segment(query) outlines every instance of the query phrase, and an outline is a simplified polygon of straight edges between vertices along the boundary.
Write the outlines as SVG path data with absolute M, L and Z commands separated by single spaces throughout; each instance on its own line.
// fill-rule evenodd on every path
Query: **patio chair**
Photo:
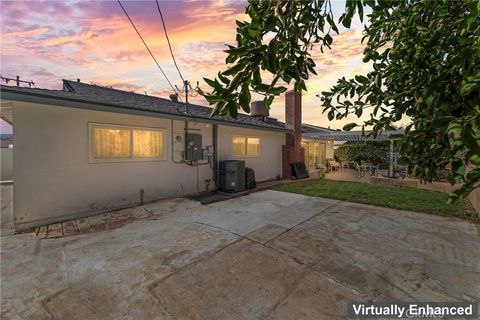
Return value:
M 328 162 L 328 166 L 329 166 L 331 171 L 333 171 L 341 168 L 340 164 L 337 161 L 333 160 L 329 160 Z

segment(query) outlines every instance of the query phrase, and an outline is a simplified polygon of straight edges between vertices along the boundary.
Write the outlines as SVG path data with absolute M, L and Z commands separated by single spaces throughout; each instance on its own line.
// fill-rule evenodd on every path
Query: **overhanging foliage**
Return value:
M 463 183 L 463 188 L 452 195 L 451 199 L 468 194 L 480 181 L 480 78 L 480 0 L 453 1 L 365 0 L 347 0 L 345 12 L 338 21 L 348 28 L 356 13 L 362 20 L 364 7 L 370 6 L 369 23 L 364 32 L 364 62 L 372 63 L 374 71 L 349 79 L 341 78 L 330 91 L 322 93 L 322 105 L 329 120 L 342 119 L 353 113 L 359 117 L 366 114 L 370 117 L 365 124 L 377 131 L 390 129 L 396 122 L 407 117 L 411 120 L 400 148 L 414 174 L 424 181 L 433 181 L 437 176 L 437 167 L 451 163 L 452 182 Z M 330 32 L 338 32 L 329 1 L 250 0 L 246 12 L 252 21 L 237 21 L 237 46 L 229 48 L 226 62 L 231 67 L 218 75 L 218 79 L 205 81 L 214 89 L 211 93 L 201 92 L 210 103 L 215 105 L 215 114 L 236 116 L 240 107 L 249 113 L 250 90 L 263 94 L 265 105 L 269 106 L 275 97 L 287 89 L 277 84 L 295 82 L 295 91 L 306 90 L 305 82 L 315 70 L 315 64 L 309 52 L 313 44 L 319 44 L 322 51 L 333 44 Z M 271 72 L 273 80 L 263 84 L 260 70 Z

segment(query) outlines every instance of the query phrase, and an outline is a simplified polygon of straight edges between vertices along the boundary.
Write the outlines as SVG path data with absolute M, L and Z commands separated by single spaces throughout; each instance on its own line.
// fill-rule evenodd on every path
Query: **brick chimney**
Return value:
M 304 162 L 304 151 L 301 146 L 302 132 L 301 133 L 302 112 L 301 93 L 293 91 L 288 91 L 285 95 L 285 127 L 294 131 L 286 135 L 286 145 L 283 146 L 282 151 L 282 172 L 283 178 L 290 178 L 293 174 L 291 164 L 295 162 Z

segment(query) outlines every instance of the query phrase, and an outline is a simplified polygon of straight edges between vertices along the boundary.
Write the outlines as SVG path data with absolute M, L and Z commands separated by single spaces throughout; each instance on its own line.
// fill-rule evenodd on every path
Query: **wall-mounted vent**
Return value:
M 251 116 L 256 117 L 262 117 L 260 118 L 268 117 L 269 115 L 269 111 L 265 106 L 263 102 L 264 101 L 255 101 L 251 103 Z

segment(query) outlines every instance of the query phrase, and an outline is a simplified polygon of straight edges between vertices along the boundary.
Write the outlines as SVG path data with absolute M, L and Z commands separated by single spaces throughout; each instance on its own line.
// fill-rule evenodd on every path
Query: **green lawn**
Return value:
M 447 204 L 448 194 L 412 188 L 370 184 L 355 182 L 324 180 L 298 182 L 279 186 L 275 188 L 276 190 L 314 196 L 348 201 L 404 210 L 428 213 L 463 218 L 471 221 L 478 222 L 478 215 L 476 214 L 468 201 L 463 199 L 459 200 L 453 204 Z

